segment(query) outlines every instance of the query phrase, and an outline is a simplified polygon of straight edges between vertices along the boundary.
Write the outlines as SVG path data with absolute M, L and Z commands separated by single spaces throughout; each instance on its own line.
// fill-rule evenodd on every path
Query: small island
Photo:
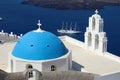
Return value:
M 105 7 L 103 6 L 119 6 L 120 4 L 120 0 L 26 0 L 21 3 L 23 4 L 28 4 L 37 6 L 49 8 L 62 9 L 71 9 L 75 10 L 80 9 L 101 9 Z

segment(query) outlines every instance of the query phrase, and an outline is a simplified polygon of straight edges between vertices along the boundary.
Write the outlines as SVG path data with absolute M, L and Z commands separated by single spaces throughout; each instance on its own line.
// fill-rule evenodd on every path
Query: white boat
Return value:
M 75 26 L 76 27 L 72 28 L 72 22 L 70 25 L 70 29 L 67 29 L 68 25 L 67 21 L 66 24 L 65 30 L 64 27 L 64 21 L 62 24 L 62 28 L 61 29 L 57 29 L 57 32 L 61 33 L 74 34 L 80 33 L 81 31 L 76 30 L 77 26 L 77 23 L 75 23 Z
M 0 19 L 1 20 L 2 20 L 1 16 Z

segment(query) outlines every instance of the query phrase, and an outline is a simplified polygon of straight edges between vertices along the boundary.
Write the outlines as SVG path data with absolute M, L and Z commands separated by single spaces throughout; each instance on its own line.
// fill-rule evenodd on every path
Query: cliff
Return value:
M 50 8 L 61 9 L 100 9 L 105 7 L 103 6 L 116 5 L 120 5 L 120 0 L 25 0 L 25 1 L 21 3 L 26 4 L 27 4 L 39 6 L 44 7 Z

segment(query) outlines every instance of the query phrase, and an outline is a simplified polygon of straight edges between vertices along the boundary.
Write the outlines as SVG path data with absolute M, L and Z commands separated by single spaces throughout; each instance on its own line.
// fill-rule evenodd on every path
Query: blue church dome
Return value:
M 30 60 L 45 60 L 57 58 L 62 56 L 66 54 L 68 51 L 62 42 L 58 37 L 53 34 L 49 32 L 36 32 L 32 31 L 27 33 L 17 42 L 17 43 L 13 50 L 12 55 L 19 58 Z
M 62 56 L 66 54 L 67 54 L 68 50 L 67 49 L 59 38 L 55 35 L 49 32 L 45 31 L 40 31 L 40 27 L 38 30 L 29 32 L 27 33 L 23 36 L 21 38 L 16 44 L 13 50 L 12 55 L 18 58 L 24 59 L 27 60 L 45 60 L 54 59 Z

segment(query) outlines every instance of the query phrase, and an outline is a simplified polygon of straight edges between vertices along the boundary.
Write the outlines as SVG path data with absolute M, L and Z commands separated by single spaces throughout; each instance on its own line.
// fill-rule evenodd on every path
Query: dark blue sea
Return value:
M 82 32 L 82 33 L 78 35 L 76 34 L 72 35 L 68 35 L 79 40 L 85 41 L 84 40 L 84 33 L 88 24 L 88 19 L 93 13 L 94 15 L 94 10 L 59 10 L 46 8 L 38 7 L 30 5 L 24 5 L 19 3 L 23 0 L 0 0 L 0 17 L 4 18 L 2 19 L 4 20 L 0 21 L 0 30 L 4 30 L 7 32 L 11 32 L 11 31 L 18 35 L 20 34 L 24 34 L 27 32 L 38 28 L 36 24 L 37 24 L 38 19 L 40 19 L 42 24 L 42 26 L 41 28 L 47 31 L 49 31 L 57 35 L 61 35 L 62 34 L 58 34 L 56 30 L 60 28 L 61 28 L 61 23 L 64 21 L 71 23 L 71 22 L 75 23 L 76 22 L 78 23 L 78 27 Z M 108 40 L 108 51 L 116 55 L 120 56 L 120 7 L 118 6 L 106 6 L 104 9 L 100 10 L 99 9 L 99 13 L 104 19 L 104 30 L 107 34 Z

